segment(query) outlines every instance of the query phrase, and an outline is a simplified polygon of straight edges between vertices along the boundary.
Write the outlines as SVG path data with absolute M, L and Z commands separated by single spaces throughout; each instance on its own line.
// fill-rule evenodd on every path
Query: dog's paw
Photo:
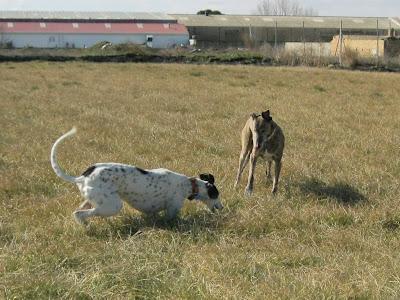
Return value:
M 253 190 L 249 188 L 246 188 L 244 194 L 244 195 L 248 197 L 252 195 Z
M 75 222 L 79 224 L 80 225 L 87 226 L 88 224 L 88 222 L 82 218 L 81 213 L 80 211 L 77 211 L 73 213 L 73 215 Z

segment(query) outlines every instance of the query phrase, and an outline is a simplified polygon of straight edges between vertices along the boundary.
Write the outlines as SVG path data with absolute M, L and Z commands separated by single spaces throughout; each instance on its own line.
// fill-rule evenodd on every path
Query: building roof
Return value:
M 181 24 L 161 23 L 109 23 L 103 22 L 91 23 L 83 22 L 85 23 L 65 22 L 0 22 L 0 33 L 76 33 L 107 34 L 170 34 L 189 34 L 185 26 Z
M 386 40 L 387 38 L 387 36 L 381 36 L 377 37 L 376 35 L 342 35 L 343 39 L 360 40 L 371 40 L 376 41 L 378 37 L 379 40 Z M 339 39 L 340 37 L 340 35 L 336 35 L 332 38 L 335 39 Z
M 172 17 L 163 13 L 132 12 L 78 12 L 56 11 L 0 11 L 0 20 L 26 21 L 33 20 L 81 20 L 94 21 L 98 20 L 117 21 L 157 21 L 170 22 L 177 21 Z
M 390 18 L 390 21 L 396 26 L 400 27 L 400 17 L 396 17 L 394 18 Z
M 341 20 L 344 29 L 376 29 L 378 20 L 379 28 L 386 29 L 390 27 L 400 29 L 400 23 L 391 22 L 389 18 L 383 17 L 378 18 L 366 17 L 323 17 L 317 16 L 313 17 L 293 16 L 272 16 L 238 15 L 211 15 L 207 16 L 203 15 L 181 14 L 172 14 L 171 16 L 177 19 L 179 23 L 183 24 L 189 27 L 264 27 L 295 28 L 299 28 L 303 27 L 303 21 L 305 28 L 339 28 Z

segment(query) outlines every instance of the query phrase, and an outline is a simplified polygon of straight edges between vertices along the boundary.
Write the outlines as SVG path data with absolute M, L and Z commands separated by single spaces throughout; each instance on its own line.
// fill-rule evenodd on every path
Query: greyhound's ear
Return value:
M 263 114 L 261 114 L 264 119 L 269 122 L 270 121 L 272 121 L 272 117 L 270 115 L 270 111 L 268 110 L 264 112 L 261 113 Z
M 257 114 L 256 113 L 252 113 L 250 116 L 253 118 L 251 119 L 256 119 L 257 118 Z
M 208 174 L 208 173 L 206 174 L 200 174 L 199 177 L 201 180 L 206 181 L 212 184 L 214 184 L 215 180 L 213 175 L 212 174 Z

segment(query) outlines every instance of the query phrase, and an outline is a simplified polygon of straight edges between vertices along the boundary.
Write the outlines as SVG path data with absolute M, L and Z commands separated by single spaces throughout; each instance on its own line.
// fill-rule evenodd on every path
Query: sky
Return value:
M 0 0 L 0 10 L 12 10 L 79 11 L 118 11 L 141 12 L 162 12 L 174 14 L 183 13 L 195 13 L 200 10 L 207 8 L 220 11 L 226 14 L 254 14 L 257 10 L 257 5 L 260 0 L 196 0 L 192 1 L 184 0 L 179 0 L 175 1 L 169 0 Z M 382 16 L 393 17 L 400 16 L 400 0 L 299 0 L 297 1 L 305 7 L 310 7 L 317 11 L 319 16 L 369 16 L 374 17 Z

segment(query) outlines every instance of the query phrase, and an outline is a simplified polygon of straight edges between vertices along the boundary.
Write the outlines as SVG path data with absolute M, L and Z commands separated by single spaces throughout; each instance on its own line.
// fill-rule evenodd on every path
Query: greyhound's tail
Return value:
M 56 158 L 56 149 L 59 143 L 65 139 L 66 138 L 75 134 L 76 133 L 76 129 L 74 126 L 70 131 L 66 133 L 59 138 L 57 140 L 54 144 L 51 150 L 51 155 L 50 159 L 51 161 L 51 165 L 56 175 L 65 180 L 72 183 L 76 183 L 78 181 L 77 178 L 79 177 L 74 177 L 67 174 L 61 169 L 57 163 Z

